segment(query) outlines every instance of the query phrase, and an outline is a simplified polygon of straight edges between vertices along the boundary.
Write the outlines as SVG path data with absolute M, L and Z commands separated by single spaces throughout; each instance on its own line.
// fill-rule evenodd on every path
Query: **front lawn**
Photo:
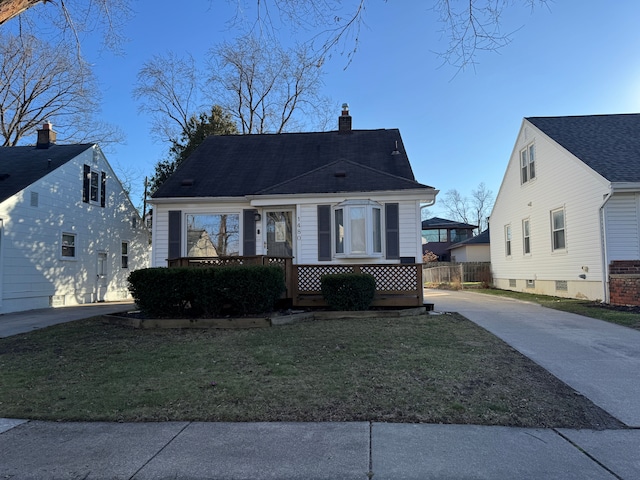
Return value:
M 147 421 L 191 420 L 212 421 L 367 421 L 451 423 L 533 427 L 606 428 L 621 427 L 618 422 L 531 361 L 489 333 L 455 313 L 392 319 L 326 320 L 262 329 L 240 330 L 141 330 L 106 324 L 97 318 L 63 324 L 21 335 L 0 339 L 0 417 L 58 420 Z

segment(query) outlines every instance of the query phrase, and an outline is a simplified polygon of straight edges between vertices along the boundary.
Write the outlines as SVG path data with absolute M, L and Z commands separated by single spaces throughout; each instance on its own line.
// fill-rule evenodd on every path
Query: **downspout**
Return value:
M 601 238 L 602 256 L 602 261 L 603 283 L 604 289 L 603 302 L 608 304 L 610 300 L 609 289 L 608 259 L 608 257 L 606 225 L 604 209 L 613 194 L 613 189 L 610 184 L 610 191 L 604 197 L 604 199 L 599 209 L 599 213 L 602 239 Z

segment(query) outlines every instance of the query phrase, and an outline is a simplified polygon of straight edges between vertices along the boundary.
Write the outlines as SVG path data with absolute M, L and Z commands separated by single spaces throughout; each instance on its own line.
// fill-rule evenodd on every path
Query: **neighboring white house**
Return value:
M 98 146 L 94 144 L 56 145 L 54 132 L 48 123 L 38 133 L 38 143 L 34 146 L 0 147 L 0 313 L 131 298 L 128 290 L 127 277 L 132 270 L 148 266 L 148 233 L 137 211 Z
M 635 114 L 524 118 L 491 215 L 491 259 L 494 284 L 499 288 L 576 298 L 609 301 L 609 266 L 613 260 L 640 260 L 640 115 Z
M 193 244 L 200 236 L 191 233 L 205 230 L 219 256 L 244 256 L 263 255 L 293 257 L 293 264 L 393 264 L 422 262 L 420 221 L 421 204 L 432 204 L 438 191 L 415 180 L 400 134 L 397 129 L 351 130 L 351 117 L 345 104 L 337 131 L 323 132 L 213 136 L 206 139 L 196 150 L 154 194 L 150 203 L 154 204 L 152 266 L 167 266 L 167 260 L 188 256 L 196 250 Z
M 452 262 L 457 262 L 461 263 L 468 262 L 491 262 L 490 243 L 490 231 L 487 229 L 478 235 L 454 244 L 449 247 L 449 253 Z

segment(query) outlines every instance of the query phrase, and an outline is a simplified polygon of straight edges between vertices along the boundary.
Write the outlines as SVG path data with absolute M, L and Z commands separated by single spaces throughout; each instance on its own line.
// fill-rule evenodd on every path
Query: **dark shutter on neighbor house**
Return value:
M 331 261 L 331 205 L 317 205 L 317 212 L 318 236 L 318 261 Z
M 256 236 L 255 215 L 258 211 L 254 209 L 245 209 L 243 212 L 243 256 L 249 256 L 256 255 Z
M 101 207 L 105 207 L 106 203 L 106 174 L 105 172 L 101 172 L 101 186 L 100 201 Z
M 387 203 L 385 206 L 385 224 L 386 228 L 385 232 L 386 242 L 386 259 L 400 259 L 399 238 L 399 203 Z
M 83 178 L 83 192 L 82 201 L 85 203 L 89 203 L 90 187 L 90 174 L 91 170 L 89 165 L 84 165 Z
M 182 215 L 181 211 L 168 211 L 168 258 L 171 259 L 179 258 L 181 255 L 181 221 Z

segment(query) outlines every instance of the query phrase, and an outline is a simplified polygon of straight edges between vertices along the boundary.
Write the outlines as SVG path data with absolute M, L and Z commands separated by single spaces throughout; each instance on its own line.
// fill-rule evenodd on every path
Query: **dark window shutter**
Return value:
M 386 238 L 386 259 L 400 259 L 399 244 L 399 203 L 389 203 L 385 205 L 385 222 L 386 228 L 385 232 Z
M 179 258 L 181 255 L 181 220 L 182 216 L 181 211 L 168 211 L 168 255 L 169 259 Z
M 318 261 L 331 261 L 331 205 L 317 205 L 317 212 L 318 234 Z
M 256 234 L 255 215 L 258 210 L 250 209 L 245 209 L 243 212 L 243 256 L 249 256 L 256 255 Z
M 106 174 L 105 172 L 101 172 L 101 190 L 100 199 L 101 207 L 105 207 L 106 203 Z
M 84 165 L 83 186 L 83 194 L 82 198 L 83 202 L 88 203 L 89 203 L 90 180 L 90 174 L 91 170 L 89 165 Z

